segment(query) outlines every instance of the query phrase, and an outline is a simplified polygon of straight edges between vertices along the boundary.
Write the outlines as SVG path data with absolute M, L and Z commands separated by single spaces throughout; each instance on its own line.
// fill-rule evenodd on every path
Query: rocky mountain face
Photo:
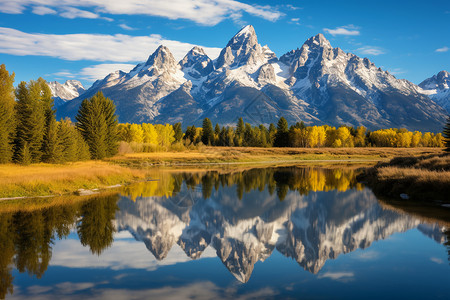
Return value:
M 182 123 L 186 126 L 193 124 L 200 125 L 203 118 L 208 117 L 215 123 L 234 126 L 239 117 L 243 117 L 245 122 L 268 125 L 283 116 L 291 123 L 302 121 L 309 125 L 319 124 L 363 126 L 373 129 L 395 127 L 403 127 L 413 130 L 440 131 L 445 121 L 445 110 L 430 99 L 423 89 L 406 80 L 400 80 L 377 67 L 368 60 L 332 47 L 322 33 L 310 38 L 298 49 L 290 51 L 279 58 L 268 47 L 259 45 L 253 26 L 246 26 L 231 39 L 215 61 L 211 60 L 201 48 L 195 46 L 178 64 L 166 47 L 160 46 L 145 63 L 138 64 L 130 73 L 118 71 L 96 82 L 86 93 L 60 108 L 57 115 L 74 117 L 82 100 L 101 91 L 116 103 L 120 122 Z
M 295 191 L 289 191 L 282 202 L 267 187 L 263 190 L 246 191 L 241 200 L 236 197 L 238 186 L 220 187 L 206 199 L 202 196 L 201 187 L 197 190 L 188 189 L 187 185 L 182 185 L 179 193 L 171 197 L 139 197 L 133 200 L 125 196 L 119 201 L 115 221 L 117 230 L 128 230 L 138 241 L 142 241 L 153 255 L 159 260 L 163 260 L 174 246 L 178 244 L 191 259 L 199 259 L 207 247 L 212 247 L 227 269 L 241 282 L 246 282 L 250 279 L 255 263 L 267 259 L 275 250 L 293 259 L 304 269 L 315 274 L 319 272 L 327 260 L 336 258 L 342 254 L 369 247 L 375 241 L 385 239 L 395 233 L 402 232 L 420 226 L 419 230 L 439 242 L 444 242 L 442 228 L 436 225 L 424 225 L 419 219 L 382 208 L 373 194 L 369 189 L 360 190 L 354 189 L 345 191 L 313 192 L 303 196 Z
M 432 99 L 446 110 L 449 115 L 450 113 L 450 73 L 446 71 L 442 71 L 435 75 L 425 80 L 418 85 L 423 89 L 424 94 L 428 95 Z
M 54 101 L 54 107 L 58 107 L 64 104 L 68 101 L 78 97 L 84 93 L 85 89 L 80 81 L 74 80 L 68 80 L 63 84 L 56 81 L 48 82 L 48 85 L 52 93 Z

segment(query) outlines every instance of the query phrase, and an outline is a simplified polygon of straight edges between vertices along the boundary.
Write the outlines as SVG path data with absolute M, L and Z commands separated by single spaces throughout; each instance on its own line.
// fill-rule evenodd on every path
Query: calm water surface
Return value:
M 443 208 L 439 219 L 410 214 L 399 208 L 381 201 L 367 188 L 356 182 L 354 170 L 338 168 L 279 167 L 232 172 L 162 172 L 155 174 L 155 180 L 126 187 L 118 194 L 101 195 L 74 205 L 66 205 L 37 211 L 0 214 L 0 298 L 15 299 L 77 299 L 92 298 L 115 299 L 242 299 L 325 299 L 450 299 L 449 232 L 449 211 Z

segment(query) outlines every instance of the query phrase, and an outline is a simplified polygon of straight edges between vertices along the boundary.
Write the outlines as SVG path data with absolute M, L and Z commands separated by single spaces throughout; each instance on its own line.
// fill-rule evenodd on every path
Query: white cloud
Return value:
M 165 259 L 160 261 L 156 259 L 150 251 L 145 247 L 144 243 L 135 240 L 128 231 L 123 231 L 115 235 L 114 244 L 103 252 L 100 258 L 94 255 L 89 255 L 89 249 L 81 245 L 79 241 L 74 239 L 70 239 L 58 241 L 55 245 L 50 266 L 60 266 L 68 268 L 109 268 L 113 270 L 136 269 L 155 270 L 159 267 L 192 261 L 181 248 L 180 246 L 174 245 Z M 217 255 L 212 247 L 207 247 L 199 259 L 206 258 L 216 257 Z
M 94 81 L 98 79 L 101 79 L 105 77 L 109 74 L 118 70 L 119 70 L 123 71 L 127 73 L 136 65 L 130 64 L 97 64 L 99 65 L 95 65 L 87 67 L 82 69 L 79 74 L 79 78 L 90 81 Z
M 440 52 L 440 53 L 444 52 L 448 52 L 450 48 L 449 48 L 446 46 L 444 46 L 444 47 L 436 49 L 435 52 Z
M 360 31 L 358 30 L 359 28 L 353 25 L 347 25 L 345 26 L 341 26 L 334 29 L 324 28 L 323 31 L 330 34 L 334 36 L 338 35 L 342 35 L 355 36 L 360 35 Z
M 363 46 L 365 47 L 361 47 L 357 49 L 356 48 L 356 52 L 366 55 L 372 55 L 376 56 L 378 55 L 385 54 L 385 51 L 382 49 L 378 47 L 368 46 Z
M 41 15 L 55 14 L 58 13 L 54 10 L 50 8 L 43 6 L 35 6 L 32 11 L 34 14 Z
M 318 275 L 318 277 L 319 279 L 324 278 L 328 278 L 332 280 L 346 282 L 354 279 L 354 273 L 352 272 L 325 272 L 325 273 Z
M 80 18 L 95 19 L 102 18 L 98 14 L 83 10 L 78 9 L 73 7 L 66 7 L 68 8 L 64 8 L 64 11 L 59 15 L 62 17 L 70 19 Z
M 280 18 L 283 14 L 276 9 L 270 6 L 252 5 L 233 0 L 173 0 L 169 1 L 165 0 L 131 0 L 127 1 L 119 0 L 110 0 L 108 1 L 98 0 L 3 0 L 0 8 L 0 12 L 7 13 L 21 13 L 29 7 L 40 6 L 44 1 L 46 6 L 57 9 L 61 8 L 65 11 L 69 8 L 73 8 L 80 7 L 93 9 L 97 12 L 118 15 L 124 14 L 129 15 L 144 15 L 165 17 L 171 19 L 187 19 L 203 25 L 215 25 L 227 18 L 235 19 L 240 17 L 243 12 L 271 21 L 275 21 Z M 71 15 L 63 12 L 63 17 Z
M 150 54 L 154 52 L 159 45 L 164 45 L 168 47 L 177 60 L 182 59 L 187 52 L 196 45 L 172 40 L 166 40 L 162 36 L 155 34 L 148 36 L 132 36 L 120 34 L 113 35 L 95 34 L 69 34 L 63 35 L 26 33 L 15 29 L 0 27 L 0 53 L 23 56 L 27 55 L 48 56 L 72 61 L 81 60 L 122 62 L 140 62 L 146 60 Z M 219 55 L 221 49 L 215 48 L 204 47 L 206 53 L 213 59 Z
M 65 70 L 55 73 L 51 74 L 57 77 L 54 78 L 58 79 L 71 78 L 75 78 L 77 74 L 75 74 L 72 72 Z
M 379 257 L 379 253 L 375 251 L 364 250 L 366 251 L 362 251 L 354 256 L 356 259 L 365 261 L 374 260 L 378 258 Z
M 300 22 L 300 18 L 291 18 L 289 23 L 297 25 L 301 25 Z
M 33 286 L 33 289 L 28 289 L 28 293 L 24 293 L 20 288 L 15 287 L 13 295 L 9 295 L 8 298 L 13 299 L 21 299 L 30 298 L 38 300 L 43 300 L 51 298 L 67 300 L 85 298 L 106 299 L 159 299 L 163 300 L 180 299 L 223 299 L 244 300 L 257 299 L 276 298 L 278 292 L 272 288 L 267 287 L 253 291 L 241 293 L 238 288 L 234 286 L 228 287 L 221 287 L 209 281 L 198 281 L 183 285 L 166 283 L 167 284 L 153 288 L 137 289 L 127 289 L 120 286 L 109 287 L 105 286 L 112 283 L 107 281 L 95 282 L 81 282 L 77 283 L 67 282 L 63 282 L 49 288 L 45 286 Z
M 442 259 L 434 257 L 431 257 L 430 259 L 431 261 L 436 263 L 439 264 L 443 264 L 444 262 Z
M 290 4 L 289 4 L 285 6 L 287 7 L 287 8 L 291 10 L 295 10 L 304 9 L 301 7 L 297 7 Z
M 407 73 L 406 71 L 400 68 L 395 68 L 389 71 L 392 75 L 398 75 L 402 74 Z
M 119 24 L 119 27 L 125 30 L 134 30 L 136 29 L 125 24 Z

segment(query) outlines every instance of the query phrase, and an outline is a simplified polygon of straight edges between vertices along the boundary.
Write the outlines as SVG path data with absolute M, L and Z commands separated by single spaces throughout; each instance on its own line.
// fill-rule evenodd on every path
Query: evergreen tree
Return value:
M 221 130 L 220 126 L 217 122 L 214 129 L 214 143 L 212 143 L 216 146 L 219 146 L 219 137 Z
M 0 163 L 7 163 L 12 161 L 13 150 L 13 146 L 16 122 L 15 111 L 15 105 L 14 88 L 13 84 L 14 80 L 14 73 L 10 74 L 6 69 L 5 65 L 3 63 L 0 67 Z
M 242 138 L 244 133 L 245 127 L 245 125 L 242 118 L 243 117 L 239 118 L 236 128 L 235 133 L 235 135 Z
M 227 138 L 227 129 L 224 127 L 223 126 L 219 134 L 218 141 L 217 145 L 220 146 L 229 146 L 226 144 Z
M 173 129 L 175 133 L 174 138 L 175 138 L 175 142 L 180 142 L 183 136 L 182 125 L 181 127 L 181 122 L 177 122 L 173 127 Z
M 57 134 L 57 128 L 58 126 L 55 117 L 56 112 L 53 107 L 54 102 L 51 93 L 51 91 L 44 79 L 40 78 L 38 80 L 41 90 L 41 100 L 45 117 L 44 136 L 42 146 L 42 160 L 46 162 L 55 163 L 60 161 L 62 155 Z
M 44 138 L 43 145 L 43 152 L 42 161 L 50 163 L 59 163 L 63 161 L 63 145 L 60 141 L 58 134 L 58 124 L 55 119 L 54 114 L 53 117 L 49 119 Z
M 447 119 L 447 122 L 443 132 L 444 142 L 445 150 L 446 152 L 450 152 L 450 115 Z
M 100 92 L 96 94 L 103 108 L 105 118 L 107 135 L 106 138 L 106 146 L 107 144 L 106 155 L 109 157 L 114 156 L 118 151 L 118 121 L 116 113 L 116 107 L 114 103 L 111 99 L 107 98 Z
M 288 124 L 285 118 L 281 117 L 278 122 L 277 125 L 277 132 L 275 136 L 274 146 L 277 147 L 287 147 L 289 144 L 289 131 Z
M 28 165 L 32 163 L 32 157 L 30 151 L 29 146 L 27 141 L 26 140 L 21 148 L 20 148 L 18 153 L 17 154 L 17 161 L 24 165 Z
M 220 124 L 216 123 L 214 131 L 215 135 L 219 136 L 217 135 L 219 135 L 221 130 L 219 125 Z
M 211 120 L 210 122 L 209 118 L 205 118 L 203 121 L 202 131 L 202 135 L 201 140 L 203 144 L 208 145 L 212 145 L 214 141 L 214 135 Z
M 195 126 L 193 125 L 189 127 L 187 127 L 185 134 L 184 139 L 190 143 L 194 143 L 195 141 L 196 132 L 197 130 Z
M 276 133 L 276 128 L 274 124 L 272 123 L 270 123 L 269 128 L 269 133 L 268 146 L 273 146 L 274 144 L 275 137 Z
M 57 133 L 61 147 L 62 156 L 61 158 L 61 162 L 67 162 L 74 161 L 78 160 L 77 149 L 77 145 L 75 133 L 77 132 L 71 124 L 70 119 L 62 120 L 58 123 L 58 129 Z
M 46 126 L 46 114 L 49 104 L 48 95 L 49 89 L 42 78 L 37 81 L 31 81 L 28 85 L 24 82 L 21 82 L 16 89 L 16 94 L 17 102 L 15 107 L 16 109 L 17 123 L 16 138 L 14 144 L 14 159 L 19 162 L 24 158 L 23 153 L 30 153 L 31 162 L 41 162 L 42 150 Z M 27 150 L 24 149 L 26 144 Z
M 100 92 L 90 99 L 86 99 L 82 102 L 76 118 L 78 128 L 89 147 L 92 159 L 100 159 L 112 156 L 117 153 L 118 147 L 118 134 L 117 117 L 115 114 L 115 105 L 109 98 L 105 98 L 103 94 Z
M 75 160 L 79 161 L 88 160 L 91 158 L 88 144 L 86 142 L 81 134 L 76 128 L 72 127 L 72 132 L 74 133 L 76 149 L 76 155 Z
M 61 155 L 60 162 L 70 162 L 82 160 L 88 160 L 90 157 L 89 148 L 83 138 L 81 134 L 75 127 L 69 119 L 58 121 L 58 133 L 59 145 L 61 149 Z
M 259 127 L 260 133 L 260 139 L 259 137 L 260 142 L 260 146 L 265 147 L 267 147 L 269 139 L 270 139 L 268 130 L 267 130 L 265 126 L 261 124 Z
M 245 128 L 245 125 L 242 118 L 243 117 L 239 118 L 236 128 L 233 141 L 234 145 L 239 147 L 243 145 L 243 136 Z

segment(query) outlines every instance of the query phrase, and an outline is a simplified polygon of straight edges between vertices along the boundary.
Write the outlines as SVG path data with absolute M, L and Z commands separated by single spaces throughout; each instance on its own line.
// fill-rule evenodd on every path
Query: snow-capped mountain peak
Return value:
M 218 69 L 222 67 L 235 68 L 245 65 L 261 65 L 269 59 L 276 58 L 274 53 L 266 57 L 270 50 L 267 46 L 264 49 L 259 43 L 253 26 L 249 25 L 243 28 L 232 38 L 221 52 L 216 62 L 216 68 Z
M 206 55 L 205 51 L 200 47 L 196 46 L 191 49 L 179 63 L 184 73 L 195 79 L 199 79 L 201 77 L 206 76 L 214 70 L 213 61 Z
M 67 101 L 71 100 L 79 96 L 85 92 L 85 88 L 83 86 L 80 81 L 74 80 L 68 80 L 63 84 L 56 81 L 50 82 L 47 83 L 52 93 L 52 97 L 54 98 L 54 102 L 55 108 L 63 104 Z
M 176 62 L 172 54 L 169 49 L 165 46 L 162 45 L 157 48 L 155 52 L 150 55 L 145 65 L 145 67 L 153 67 L 154 73 L 155 71 L 161 73 L 165 71 L 174 71 L 176 67 Z
M 310 47 L 324 47 L 331 48 L 331 44 L 330 43 L 321 32 L 315 36 L 308 39 L 305 43 L 305 45 L 307 45 Z
M 263 124 L 268 125 L 283 116 L 291 123 L 303 121 L 309 125 L 333 125 L 365 126 L 370 129 L 389 128 L 395 127 L 415 130 L 440 132 L 446 118 L 440 96 L 434 96 L 443 86 L 445 93 L 438 93 L 448 100 L 448 72 L 442 72 L 435 76 L 434 90 L 425 90 L 406 80 L 400 80 L 377 67 L 369 60 L 333 47 L 322 33 L 310 38 L 300 47 L 285 54 L 278 59 L 268 46 L 260 46 L 253 26 L 249 25 L 243 28 L 231 38 L 216 60 L 212 61 L 200 47 L 193 47 L 178 64 L 167 47 L 161 46 L 143 63 L 139 64 L 127 74 L 117 73 L 95 83 L 83 97 L 89 97 L 99 90 L 116 102 L 120 122 L 153 122 L 170 123 L 182 121 L 184 126 L 200 124 L 205 116 L 222 125 L 235 125 L 237 116 L 245 116 L 245 121 L 256 125 Z M 58 110 L 61 117 L 74 116 L 78 107 L 74 105 Z
M 418 85 L 423 89 L 428 90 L 432 90 L 436 89 L 441 90 L 445 90 L 450 88 L 450 73 L 444 70 L 442 71 L 441 71 L 437 74 L 425 80 L 421 83 Z
M 227 47 L 230 46 L 233 50 L 237 50 L 243 47 L 252 47 L 258 44 L 256 33 L 253 26 L 252 25 L 248 25 L 244 27 L 228 42 Z
M 419 86 L 422 90 L 421 92 L 428 96 L 447 111 L 448 114 L 450 114 L 450 73 L 444 70 L 437 74 L 423 81 Z

